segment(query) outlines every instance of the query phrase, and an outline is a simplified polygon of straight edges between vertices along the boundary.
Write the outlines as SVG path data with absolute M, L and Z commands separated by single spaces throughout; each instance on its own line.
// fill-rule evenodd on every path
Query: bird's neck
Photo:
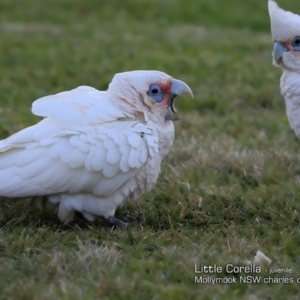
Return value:
M 171 147 L 172 147 L 174 139 L 174 125 L 172 121 L 166 121 L 163 126 L 160 124 L 155 123 L 150 120 L 147 122 L 147 126 L 148 125 L 155 129 L 159 140 L 159 154 L 162 160 L 169 152 Z

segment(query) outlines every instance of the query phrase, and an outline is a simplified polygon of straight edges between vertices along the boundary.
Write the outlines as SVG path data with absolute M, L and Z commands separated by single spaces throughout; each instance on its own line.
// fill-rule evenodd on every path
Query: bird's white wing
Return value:
M 71 129 L 62 130 L 56 134 L 58 125 L 52 119 L 46 119 L 41 122 L 20 132 L 5 140 L 0 142 L 0 196 L 11 197 L 21 197 L 52 194 L 65 192 L 70 193 L 92 193 L 98 196 L 107 196 L 117 190 L 136 174 L 149 158 L 153 157 L 158 151 L 158 138 L 155 132 L 149 127 L 137 121 L 117 121 L 104 123 L 96 126 L 82 126 Z
M 104 122 L 113 121 L 117 119 L 126 117 L 126 115 L 119 109 L 115 107 L 110 99 L 106 97 L 108 92 L 98 91 L 98 90 L 88 86 L 81 86 L 70 91 L 63 92 L 53 95 L 43 97 L 33 102 L 32 111 L 36 116 L 49 117 L 58 121 L 62 121 L 66 124 L 76 122 L 77 125 L 86 124 L 98 124 Z

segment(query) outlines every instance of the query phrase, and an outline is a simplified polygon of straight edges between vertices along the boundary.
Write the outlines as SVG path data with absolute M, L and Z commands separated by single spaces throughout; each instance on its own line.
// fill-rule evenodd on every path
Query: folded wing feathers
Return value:
M 87 161 L 85 162 L 85 166 L 88 170 L 93 171 L 99 171 L 103 170 L 107 153 L 102 144 L 97 147 L 91 147 L 91 149 L 88 155 Z M 98 152 L 98 148 L 100 149 Z
M 149 157 L 158 152 L 158 143 L 156 135 L 144 125 L 143 131 L 132 120 L 124 126 L 118 122 L 112 122 L 109 130 L 101 126 L 85 128 L 90 130 L 84 134 L 83 129 L 63 132 L 56 136 L 34 141 L 23 142 L 21 134 L 22 143 L 18 144 L 16 136 L 12 147 L 0 154 L 1 163 L 0 168 L 0 178 L 7 178 L 0 183 L 0 196 L 17 197 L 45 194 L 45 190 L 50 193 L 67 192 L 74 193 L 82 191 L 93 191 L 101 195 L 114 191 L 136 174 Z M 18 185 L 18 191 L 13 187 Z M 146 135 L 141 132 L 149 132 Z M 112 178 L 116 180 L 105 180 Z
M 131 177 L 135 175 L 146 161 L 158 153 L 158 138 L 156 132 L 151 128 L 137 121 L 126 121 L 126 115 L 106 98 L 106 92 L 102 92 L 90 87 L 83 86 L 68 92 L 63 92 L 56 95 L 44 97 L 34 102 L 32 109 L 33 113 L 47 118 L 35 125 L 25 129 L 0 142 L 0 196 L 17 197 L 40 195 L 63 192 L 77 193 L 87 191 L 99 196 L 108 195 L 124 185 Z

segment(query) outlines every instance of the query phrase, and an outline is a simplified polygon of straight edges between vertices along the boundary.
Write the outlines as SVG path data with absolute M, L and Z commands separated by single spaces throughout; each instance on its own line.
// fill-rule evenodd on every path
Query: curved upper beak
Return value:
M 182 81 L 176 79 L 172 79 L 171 86 L 171 88 L 170 93 L 177 96 L 178 95 L 182 95 L 180 94 L 186 93 L 192 97 L 193 99 L 193 94 L 191 89 L 187 84 Z
M 171 121 L 175 121 L 180 119 L 180 117 L 175 108 L 174 105 L 173 101 L 175 97 L 184 93 L 188 94 L 189 95 L 193 98 L 193 94 L 191 89 L 187 84 L 182 81 L 176 79 L 172 79 L 171 85 L 170 94 L 168 101 L 168 109 L 166 114 L 165 119 Z
M 282 63 L 283 53 L 289 51 L 287 47 L 286 47 L 282 44 L 280 42 L 276 42 L 274 43 L 273 52 L 273 58 L 277 65 L 281 65 Z

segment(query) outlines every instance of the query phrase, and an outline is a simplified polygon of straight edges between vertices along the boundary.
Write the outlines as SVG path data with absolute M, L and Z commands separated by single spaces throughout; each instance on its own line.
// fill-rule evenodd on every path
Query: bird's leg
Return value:
M 107 218 L 104 219 L 107 223 L 114 227 L 119 227 L 117 228 L 123 229 L 128 227 L 132 227 L 140 223 L 142 219 L 142 213 L 139 213 L 138 217 L 136 218 L 132 221 L 123 221 L 113 216 L 111 216 Z

